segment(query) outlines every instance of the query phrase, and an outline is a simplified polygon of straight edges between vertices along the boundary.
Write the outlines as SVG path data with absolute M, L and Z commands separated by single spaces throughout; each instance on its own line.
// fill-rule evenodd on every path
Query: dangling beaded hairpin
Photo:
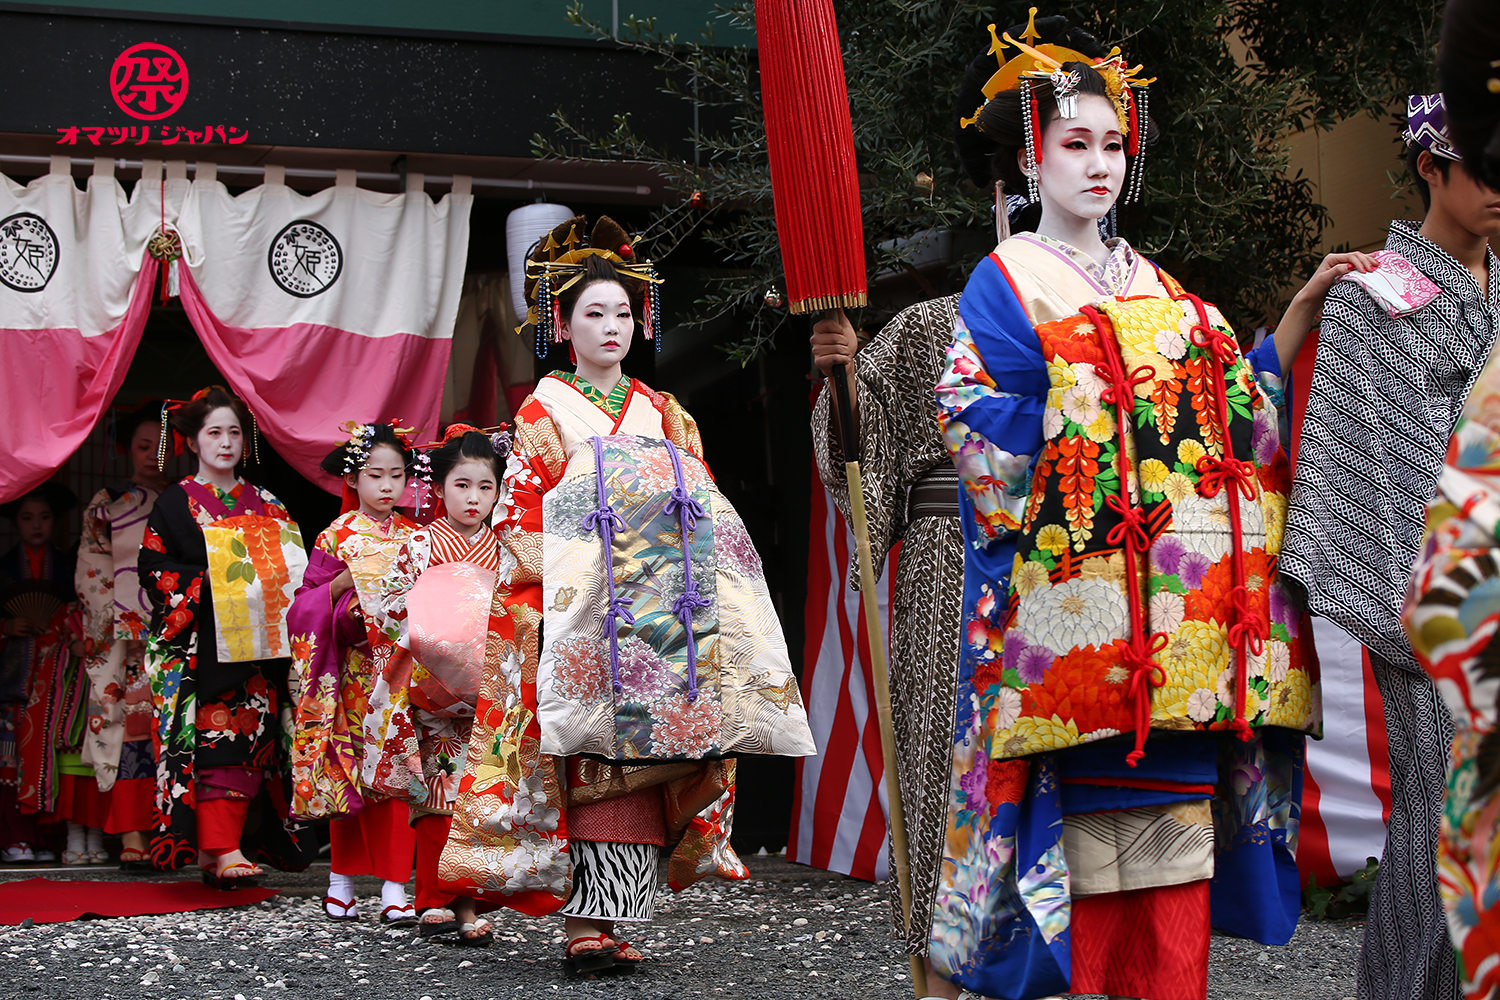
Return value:
M 1023 79 L 1020 84 L 1025 148 L 1027 191 L 1028 202 L 1035 203 L 1039 201 L 1038 176 L 1041 155 L 1037 148 L 1037 140 L 1040 129 L 1038 104 L 1034 89 L 1030 80 Z
M 173 404 L 173 401 L 164 400 L 161 409 L 161 431 L 159 442 L 157 459 L 158 471 L 164 471 L 167 445 L 169 439 L 169 435 L 173 433 L 169 427 L 169 420 L 170 414 L 180 403 Z
M 546 357 L 551 340 L 552 308 L 552 296 L 550 275 L 544 274 L 538 279 L 537 290 L 537 307 L 538 321 L 535 328 L 535 352 L 538 357 Z
M 1127 142 L 1127 151 L 1130 155 L 1130 171 L 1123 201 L 1127 204 L 1137 202 L 1140 198 L 1143 186 L 1146 155 L 1146 145 L 1143 134 L 1144 128 L 1149 122 L 1148 102 L 1149 94 L 1147 88 L 1127 88 L 1129 111 L 1130 133 Z
M 245 407 L 251 418 L 251 449 L 254 463 L 258 466 L 262 463 L 259 453 L 259 444 L 258 421 L 254 412 L 246 402 Z

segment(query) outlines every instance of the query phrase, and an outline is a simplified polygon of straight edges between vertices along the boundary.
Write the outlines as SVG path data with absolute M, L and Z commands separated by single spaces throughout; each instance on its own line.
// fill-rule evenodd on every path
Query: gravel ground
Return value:
M 634 975 L 567 981 L 558 966 L 563 941 L 560 918 L 532 919 L 504 909 L 495 914 L 496 942 L 486 950 L 418 940 L 410 929 L 382 929 L 377 923 L 379 882 L 357 879 L 364 915 L 359 922 L 333 923 L 323 918 L 320 902 L 327 878 L 326 863 L 301 874 L 274 873 L 268 884 L 282 892 L 264 903 L 233 909 L 0 929 L 0 994 L 120 1000 L 182 996 L 215 1000 L 340 1000 L 505 1000 L 509 998 L 634 998 L 729 997 L 771 1000 L 815 996 L 820 1000 L 901 1000 L 912 997 L 904 961 L 889 930 L 889 906 L 884 888 L 766 857 L 746 859 L 753 877 L 744 883 L 702 883 L 679 895 L 662 891 L 655 920 L 638 938 L 650 961 Z M 1358 922 L 1304 922 L 1289 946 L 1278 948 L 1214 936 L 1209 985 L 1210 1000 L 1342 1000 L 1355 995 L 1354 974 L 1362 928 Z M 0 882 L 26 878 L 140 878 L 107 871 L 3 869 Z

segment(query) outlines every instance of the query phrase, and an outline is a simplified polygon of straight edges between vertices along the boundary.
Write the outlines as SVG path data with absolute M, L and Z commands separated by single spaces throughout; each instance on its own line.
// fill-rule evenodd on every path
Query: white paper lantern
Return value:
M 513 210 L 506 218 L 506 241 L 509 275 L 513 305 L 518 322 L 525 322 L 527 309 L 524 293 L 526 253 L 536 241 L 548 232 L 575 215 L 571 209 L 560 204 L 539 202 Z

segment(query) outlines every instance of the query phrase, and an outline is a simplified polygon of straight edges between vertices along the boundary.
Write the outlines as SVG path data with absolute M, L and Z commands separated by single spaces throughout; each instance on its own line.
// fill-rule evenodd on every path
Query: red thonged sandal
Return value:
M 392 904 L 384 907 L 379 918 L 380 925 L 391 927 L 404 927 L 413 926 L 418 923 L 418 917 L 414 907 L 409 904 L 403 906 Z
M 343 901 L 330 895 L 324 897 L 323 903 L 326 917 L 330 920 L 338 922 L 358 920 L 356 900 Z
M 601 933 L 596 935 L 574 938 L 568 942 L 562 964 L 565 974 L 574 977 L 603 971 L 615 967 L 615 955 L 618 950 L 615 944 L 608 935 Z
M 642 952 L 632 944 L 622 938 L 615 941 L 617 952 L 613 957 L 615 965 L 619 967 L 624 971 L 634 971 L 646 959 Z

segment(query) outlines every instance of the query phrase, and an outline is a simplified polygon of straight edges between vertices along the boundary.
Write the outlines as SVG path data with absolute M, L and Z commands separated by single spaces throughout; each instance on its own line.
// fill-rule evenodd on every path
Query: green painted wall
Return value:
M 326 0 L 310 3 L 300 0 L 84 0 L 58 3 L 54 0 L 8 0 L 0 6 L 14 10 L 37 8 L 55 12 L 115 12 L 144 17 L 208 19 L 250 24 L 267 23 L 347 27 L 362 30 L 421 31 L 583 39 L 588 36 L 564 20 L 569 0 Z M 617 14 L 620 24 L 630 16 L 656 18 L 658 29 L 691 39 L 712 20 L 718 44 L 753 45 L 753 35 L 717 18 L 713 0 L 584 0 L 584 10 L 590 18 L 607 26 Z

